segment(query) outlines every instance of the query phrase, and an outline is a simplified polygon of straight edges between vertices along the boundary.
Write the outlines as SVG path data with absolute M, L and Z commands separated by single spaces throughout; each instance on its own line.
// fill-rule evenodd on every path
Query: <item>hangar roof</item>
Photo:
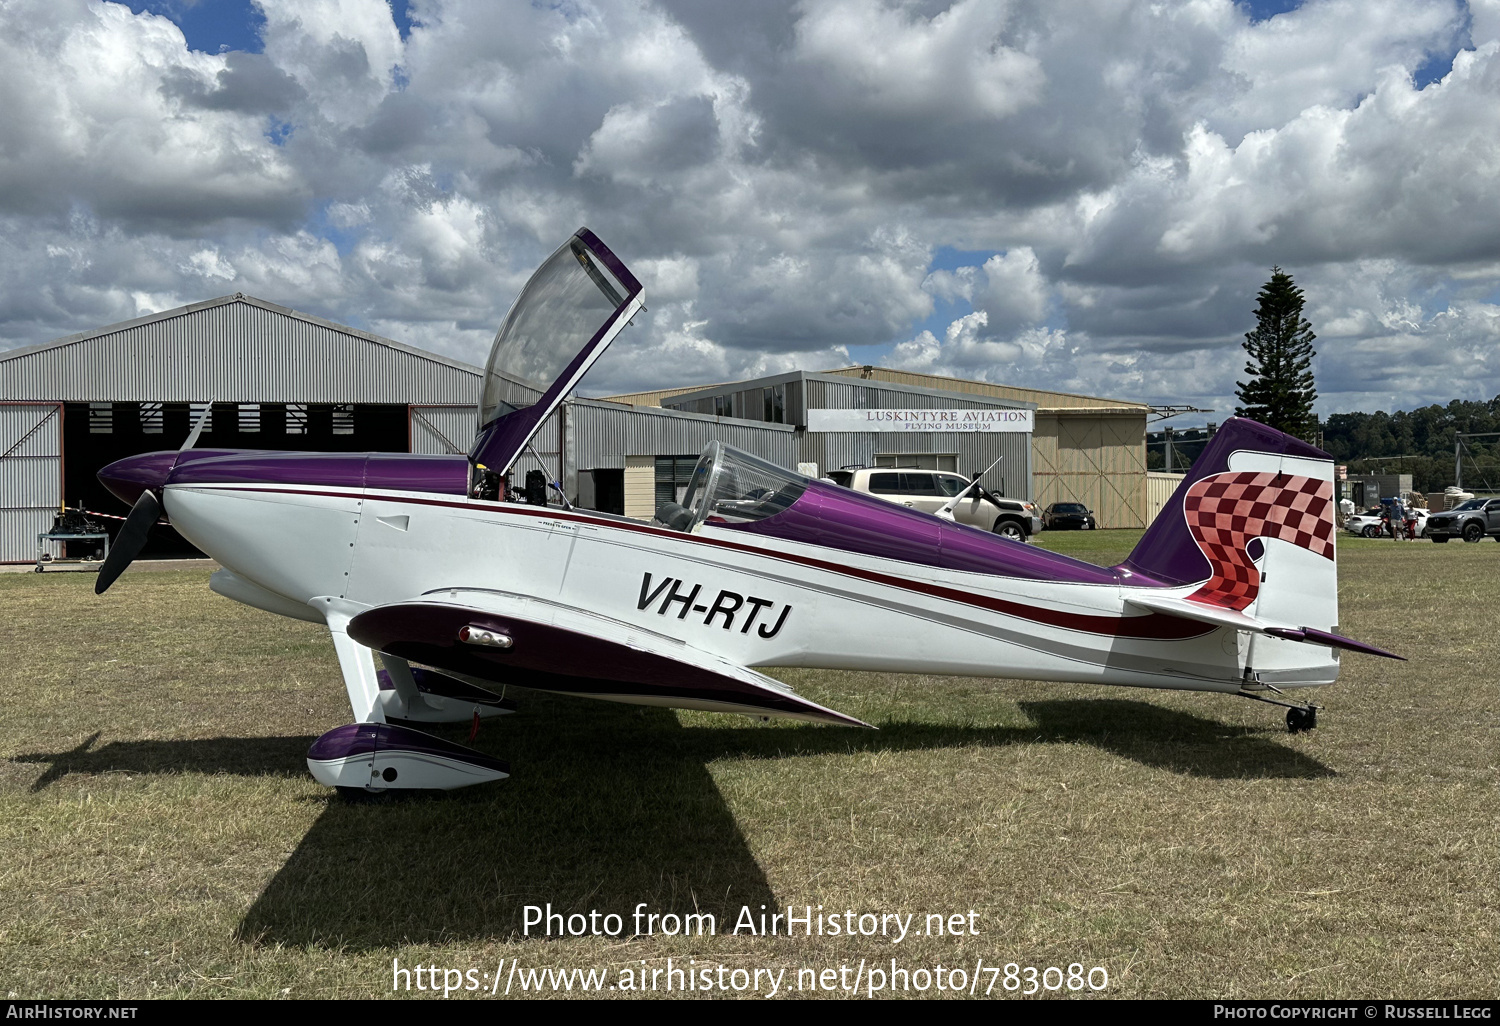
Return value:
M 690 393 L 725 388 L 731 383 L 714 383 L 710 384 L 698 384 L 600 397 L 596 397 L 601 401 L 631 406 L 652 407 L 661 407 L 663 400 Z
M 0 354 L 0 401 L 241 402 L 472 405 L 478 397 L 480 369 L 370 333 L 237 293 Z
M 859 384 L 841 375 L 800 371 L 794 371 L 767 376 L 715 386 L 708 386 L 670 396 L 663 396 L 659 401 L 665 406 L 683 408 L 685 404 L 714 396 L 799 380 L 808 383 L 819 382 L 848 386 Z M 956 391 L 939 389 L 908 383 L 892 383 L 876 378 L 863 383 L 877 390 L 894 394 L 903 394 L 928 400 L 953 401 Z M 960 400 L 983 406 L 1032 409 L 1035 403 L 978 392 L 970 392 Z M 841 400 L 836 400 L 825 391 L 810 391 L 804 401 L 814 408 L 837 404 Z M 932 406 L 930 402 L 918 402 L 918 406 Z
M 1070 414 L 1095 413 L 1145 415 L 1149 410 L 1149 405 L 1132 401 L 997 384 L 873 366 L 854 366 L 821 372 L 818 376 L 838 376 L 949 393 L 964 393 L 1004 401 L 1034 404 L 1043 413 L 1065 412 Z M 744 386 L 743 382 L 692 385 L 604 397 L 607 401 L 640 406 L 661 406 L 664 401 L 698 392 L 708 393 Z
M 1145 414 L 1150 408 L 1148 404 L 1124 400 L 999 384 L 867 365 L 842 368 L 822 373 L 953 392 L 976 394 L 996 398 L 1035 403 L 1041 411 L 1050 412 L 1065 410 L 1071 412 L 1125 412 Z

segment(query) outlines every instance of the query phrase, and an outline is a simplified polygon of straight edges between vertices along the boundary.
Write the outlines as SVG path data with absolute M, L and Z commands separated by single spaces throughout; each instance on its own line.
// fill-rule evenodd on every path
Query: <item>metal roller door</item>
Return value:
M 50 529 L 62 503 L 62 407 L 57 404 L 0 403 L 0 562 L 33 562 L 37 556 L 37 535 Z
M 472 444 L 475 434 L 477 411 L 475 406 L 422 406 L 414 405 L 409 407 L 410 419 L 410 452 L 421 454 L 465 454 Z

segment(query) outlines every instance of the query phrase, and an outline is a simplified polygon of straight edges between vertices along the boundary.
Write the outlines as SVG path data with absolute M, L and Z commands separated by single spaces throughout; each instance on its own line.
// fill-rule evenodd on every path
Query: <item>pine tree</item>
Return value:
M 1315 336 L 1308 321 L 1302 318 L 1304 299 L 1290 275 L 1273 266 L 1272 277 L 1259 292 L 1256 330 L 1246 333 L 1244 347 L 1248 357 L 1245 372 L 1251 376 L 1248 382 L 1237 382 L 1237 397 L 1242 405 L 1236 409 L 1236 415 L 1248 417 L 1295 436 L 1311 440 L 1318 427 L 1312 408 L 1317 397 L 1311 366 Z

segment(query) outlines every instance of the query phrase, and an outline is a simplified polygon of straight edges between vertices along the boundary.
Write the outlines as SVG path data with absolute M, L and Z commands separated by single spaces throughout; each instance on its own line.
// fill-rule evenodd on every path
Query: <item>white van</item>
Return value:
M 933 514 L 971 484 L 970 479 L 953 472 L 897 468 L 860 468 L 830 472 L 828 478 L 846 487 L 865 492 L 886 500 Z M 954 519 L 958 522 L 992 531 L 1017 541 L 1024 541 L 1032 534 L 1042 530 L 1039 512 L 1033 503 L 999 497 L 985 490 L 981 485 L 971 490 L 954 509 Z

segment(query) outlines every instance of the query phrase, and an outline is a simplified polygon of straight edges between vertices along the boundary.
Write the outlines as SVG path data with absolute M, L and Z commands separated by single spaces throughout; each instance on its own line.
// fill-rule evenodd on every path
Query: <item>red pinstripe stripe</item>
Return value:
M 516 504 L 419 498 L 381 494 L 379 498 L 396 502 L 468 510 L 486 510 L 507 515 L 567 520 L 659 537 L 681 540 L 762 556 L 985 609 L 1045 625 L 1097 635 L 1162 640 L 1184 640 L 1203 636 L 1218 628 L 1197 621 L 1158 613 L 1130 617 L 1073 613 L 959 590 L 809 557 L 638 524 L 625 524 L 612 520 L 599 520 L 567 511 L 533 509 Z M 374 497 L 362 492 L 250 486 L 225 483 L 229 490 L 358 499 Z M 191 483 L 187 487 L 212 483 Z

